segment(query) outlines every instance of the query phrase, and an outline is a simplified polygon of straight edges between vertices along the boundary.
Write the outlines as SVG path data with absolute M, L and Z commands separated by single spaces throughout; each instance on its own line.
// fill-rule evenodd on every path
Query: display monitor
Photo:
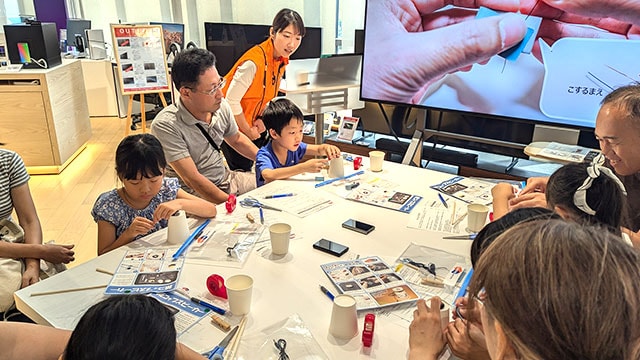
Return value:
M 357 29 L 355 30 L 354 43 L 354 53 L 362 55 L 364 52 L 364 34 L 365 34 L 363 29 Z
M 483 119 L 516 120 L 531 124 L 541 124 L 587 130 L 593 129 L 598 109 L 603 98 L 615 88 L 640 80 L 637 55 L 640 51 L 640 40 L 632 40 L 598 29 L 598 38 L 563 37 L 552 43 L 542 31 L 549 31 L 549 27 L 560 25 L 559 21 L 523 15 L 530 35 L 512 56 L 496 55 L 481 62 L 473 63 L 471 69 L 450 69 L 445 62 L 456 55 L 451 42 L 455 34 L 466 33 L 472 34 L 480 23 L 487 20 L 479 17 L 497 16 L 490 11 L 446 7 L 428 16 L 420 26 L 435 28 L 413 36 L 415 49 L 425 49 L 421 55 L 415 52 L 405 55 L 396 52 L 390 53 L 383 40 L 394 37 L 383 30 L 375 20 L 393 15 L 374 13 L 387 10 L 368 1 L 365 13 L 365 34 L 361 94 L 363 100 L 416 106 L 456 113 L 464 116 L 466 126 L 475 129 L 474 118 Z M 410 61 L 417 56 L 425 67 L 411 66 L 417 72 L 433 74 L 421 80 L 424 92 L 400 95 L 391 88 L 412 82 L 402 78 L 402 74 L 390 72 L 390 56 L 394 62 Z M 592 31 L 583 24 L 561 24 L 566 34 L 576 33 L 578 28 L 583 34 Z M 453 25 L 447 16 L 464 13 L 470 16 Z M 385 78 L 380 77 L 381 68 Z M 397 41 L 401 41 L 399 32 Z
M 218 72 L 222 75 L 226 75 L 231 69 L 235 63 L 249 48 L 262 42 L 268 38 L 269 34 L 270 25 L 243 24 L 221 23 L 211 23 L 205 22 L 205 26 L 206 48 L 216 55 L 216 65 Z M 291 55 L 290 59 L 320 58 L 321 53 L 322 41 L 321 28 L 316 28 L 306 27 L 306 33 L 299 48 Z
M 175 51 L 178 52 L 184 49 L 184 43 L 185 45 L 184 36 L 184 24 L 176 23 L 150 22 L 149 25 L 161 25 L 163 30 L 164 43 L 165 51 L 168 56 L 172 51 L 172 43 L 176 47 Z
M 38 23 L 24 24 L 4 25 L 4 32 L 6 40 L 6 52 L 7 50 L 11 64 L 22 64 L 24 68 L 49 68 L 61 63 L 61 58 L 59 48 L 59 40 L 55 23 Z
M 67 19 L 66 30 L 67 28 L 67 45 L 75 47 L 77 52 L 83 54 L 88 46 L 88 42 L 85 31 L 91 29 L 91 21 L 82 19 L 73 19 L 69 18 L 71 19 Z

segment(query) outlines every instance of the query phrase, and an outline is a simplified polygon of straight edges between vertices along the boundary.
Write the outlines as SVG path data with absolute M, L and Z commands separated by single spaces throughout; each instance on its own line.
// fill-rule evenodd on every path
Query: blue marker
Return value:
M 325 286 L 320 285 L 320 290 L 328 297 L 333 301 L 334 299 L 334 295 L 328 290 L 324 287 Z
M 439 193 L 438 192 L 438 197 L 442 203 L 445 207 L 446 208 L 448 208 L 448 205 L 444 197 Z
M 259 207 L 259 212 L 261 224 L 265 225 L 264 224 L 264 219 L 263 208 L 261 207 Z
M 268 195 L 263 198 L 265 199 L 270 199 L 286 197 L 294 196 L 296 194 L 292 193 L 288 193 L 284 194 L 280 194 Z

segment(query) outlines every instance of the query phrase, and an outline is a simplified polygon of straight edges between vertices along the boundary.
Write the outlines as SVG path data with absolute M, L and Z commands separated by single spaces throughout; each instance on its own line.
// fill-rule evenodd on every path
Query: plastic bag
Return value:
M 243 337 L 238 349 L 238 360 L 260 359 L 269 360 L 279 360 L 279 350 L 275 347 L 274 342 L 283 339 L 287 342 L 285 351 L 290 359 L 303 360 L 327 360 L 329 359 L 315 339 L 298 314 L 293 314 L 287 318 L 262 330 L 258 334 L 254 334 Z

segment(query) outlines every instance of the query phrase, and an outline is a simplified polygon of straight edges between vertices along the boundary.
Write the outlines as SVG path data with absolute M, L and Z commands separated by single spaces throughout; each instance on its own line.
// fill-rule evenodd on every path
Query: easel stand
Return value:
M 127 116 L 127 120 L 125 128 L 125 136 L 129 136 L 130 129 L 132 122 L 132 112 L 133 106 L 134 96 L 139 95 L 140 106 L 141 124 L 143 134 L 146 132 L 146 115 L 145 106 L 144 95 L 150 92 L 145 92 L 143 93 L 137 93 L 129 95 Z M 157 93 L 161 100 L 163 107 L 167 107 L 167 103 L 162 91 Z

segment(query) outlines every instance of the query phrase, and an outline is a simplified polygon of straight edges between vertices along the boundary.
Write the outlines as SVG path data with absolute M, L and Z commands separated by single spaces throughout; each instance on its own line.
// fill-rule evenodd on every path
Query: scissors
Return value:
M 267 209 L 278 211 L 282 211 L 283 210 L 274 207 L 262 204 L 262 203 L 255 198 L 249 196 L 239 201 L 240 205 L 243 207 L 253 207 Z
M 228 345 L 230 341 L 231 341 L 238 330 L 238 326 L 235 326 L 223 340 L 211 351 L 208 357 L 208 359 L 217 360 L 224 360 L 223 353 L 225 349 Z

